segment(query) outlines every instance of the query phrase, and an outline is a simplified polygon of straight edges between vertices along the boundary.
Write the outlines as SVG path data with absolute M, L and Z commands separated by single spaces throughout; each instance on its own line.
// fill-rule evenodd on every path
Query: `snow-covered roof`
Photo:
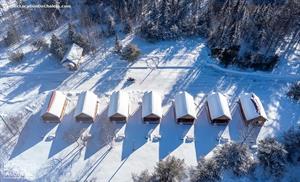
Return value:
M 208 94 L 207 101 L 208 105 L 210 114 L 212 120 L 216 119 L 220 119 L 221 117 L 225 117 L 229 119 L 233 118 L 231 116 L 231 115 L 227 99 L 224 95 L 218 92 L 217 93 L 213 93 L 209 95 Z
M 263 106 L 259 98 L 253 93 L 245 93 L 240 96 L 240 103 L 245 117 L 247 121 L 260 117 L 267 119 L 267 117 Z
M 196 118 L 196 113 L 194 99 L 189 93 L 185 92 L 179 92 L 175 97 L 175 105 L 176 119 L 187 116 L 192 116 L 190 117 Z
M 94 119 L 95 119 L 96 113 L 97 113 L 97 109 L 98 97 L 93 92 L 89 91 L 85 91 L 80 94 L 77 105 L 75 111 L 75 117 L 80 115 L 83 114 Z
M 143 97 L 142 108 L 142 116 L 143 118 L 153 114 L 161 118 L 162 116 L 162 100 L 161 96 L 158 92 L 152 91 L 148 92 L 146 92 Z
M 42 110 L 41 116 L 42 115 L 49 114 L 54 116 L 60 118 L 62 114 L 66 100 L 66 97 L 62 92 L 58 91 L 53 91 L 48 97 L 46 101 Z
M 118 92 L 113 92 L 113 93 L 110 98 L 110 100 L 108 112 L 108 117 L 114 116 L 115 114 L 119 114 L 123 116 L 128 117 L 129 105 L 129 100 L 127 92 L 123 91 L 116 91 Z
M 82 56 L 83 50 L 83 48 L 82 48 L 76 44 L 73 43 L 71 47 L 67 52 L 62 60 L 62 64 L 63 63 L 67 61 L 70 61 L 74 63 L 75 64 L 81 63 L 80 62 L 80 60 Z

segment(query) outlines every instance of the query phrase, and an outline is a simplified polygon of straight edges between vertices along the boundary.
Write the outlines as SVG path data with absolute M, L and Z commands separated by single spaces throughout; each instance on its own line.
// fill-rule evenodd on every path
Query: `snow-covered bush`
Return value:
M 7 123 L 8 123 L 10 128 L 14 130 L 14 132 L 20 131 L 23 124 L 24 118 L 25 117 L 23 113 L 16 113 L 15 115 L 11 115 L 6 118 Z
M 132 175 L 132 178 L 134 182 L 154 182 L 155 180 L 154 181 L 154 176 L 151 174 L 150 174 L 148 170 L 144 170 L 146 171 L 141 172 L 139 175 L 135 174 Z
M 69 24 L 68 27 L 68 35 L 69 39 L 71 42 L 76 44 L 83 48 L 83 54 L 85 54 L 89 52 L 93 49 L 91 42 L 85 37 L 79 33 L 77 33 L 74 25 L 73 24 Z
M 48 49 L 48 45 L 49 46 L 45 39 L 43 38 L 42 38 L 35 40 L 32 44 L 33 46 L 39 50 Z
M 118 36 L 115 37 L 115 42 L 114 51 L 119 54 L 120 52 L 121 54 L 122 46 L 122 45 L 119 40 Z
M 65 51 L 65 46 L 63 40 L 58 38 L 57 36 L 53 34 L 51 40 L 50 48 L 50 52 L 60 59 L 62 59 L 64 55 Z
M 11 52 L 9 55 L 9 60 L 13 61 L 14 62 L 20 62 L 24 57 L 24 53 L 23 52 L 18 50 L 19 51 Z
M 297 81 L 299 82 L 293 84 L 290 88 L 290 89 L 287 94 L 288 96 L 298 101 L 300 101 L 300 81 Z
M 131 32 L 132 30 L 132 26 L 133 28 L 132 22 L 128 19 L 127 18 L 123 24 L 123 32 L 126 33 L 126 34 Z
M 216 48 L 218 47 L 212 48 L 211 53 L 212 51 L 212 56 L 213 56 L 219 59 L 221 63 L 227 66 L 231 64 L 235 64 L 238 56 L 240 47 L 238 46 L 232 46 L 228 48 Z
M 157 179 L 159 181 L 169 182 L 174 181 L 181 181 L 186 177 L 185 170 L 185 164 L 183 159 L 178 159 L 174 157 L 168 157 L 167 159 L 159 162 L 155 168 L 155 174 L 154 172 L 155 179 Z
M 122 49 L 121 55 L 123 59 L 130 61 L 135 61 L 138 57 L 140 55 L 140 51 L 138 47 L 136 45 L 132 44 L 128 44 L 125 48 L 124 46 L 124 49 Z
M 21 36 L 19 32 L 15 26 L 13 25 L 11 26 L 10 26 L 7 32 L 6 37 L 4 37 L 4 41 L 7 46 L 9 46 L 18 42 L 19 40 L 20 42 Z
M 158 163 L 157 164 L 153 173 L 151 175 L 147 170 L 138 175 L 134 174 L 132 177 L 135 182 L 166 182 L 181 181 L 187 177 L 186 173 L 185 172 L 185 165 L 184 160 L 178 159 L 174 157 L 168 157 L 168 158 Z
M 73 41 L 78 45 L 83 48 L 83 54 L 86 54 L 92 50 L 92 46 L 90 42 L 87 38 L 82 35 L 78 33 L 79 34 L 76 34 Z
M 287 152 L 285 149 L 284 145 L 280 143 L 273 138 L 267 138 L 265 139 L 260 141 L 258 145 L 258 151 L 257 156 L 261 165 L 269 172 L 276 177 L 281 177 L 284 173 L 287 161 Z
M 75 38 L 77 34 L 75 27 L 73 24 L 69 23 L 68 26 L 68 36 L 70 41 L 73 42 L 74 42 Z
M 214 152 L 214 159 L 218 165 L 219 166 L 221 166 L 223 170 L 231 169 L 235 175 L 240 176 L 248 173 L 252 169 L 254 162 L 252 155 L 250 151 L 247 146 L 243 144 L 231 143 L 226 143 Z
M 221 179 L 221 167 L 214 159 L 210 159 L 206 160 L 205 159 L 200 159 L 196 168 L 192 168 L 190 172 L 190 180 L 193 182 L 208 182 L 206 181 L 213 182 L 220 181 Z
M 213 57 L 218 58 L 222 64 L 226 66 L 231 65 L 235 65 L 239 66 L 243 68 L 252 68 L 256 70 L 266 70 L 264 71 L 272 70 L 278 62 L 280 58 L 276 55 L 272 56 L 266 56 L 262 54 L 255 52 L 249 51 L 242 54 L 240 52 L 240 47 L 239 45 L 235 45 L 227 48 L 223 48 L 215 47 L 211 48 L 211 52 Z
M 284 144 L 286 151 L 287 149 L 288 155 L 288 160 L 291 162 L 300 162 L 300 128 L 298 128 L 294 127 L 290 129 L 285 133 L 284 134 Z

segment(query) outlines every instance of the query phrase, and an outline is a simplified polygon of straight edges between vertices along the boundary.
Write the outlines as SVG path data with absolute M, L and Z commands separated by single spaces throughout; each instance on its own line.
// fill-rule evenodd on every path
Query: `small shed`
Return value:
M 264 108 L 259 98 L 253 93 L 245 93 L 241 95 L 239 99 L 239 103 L 241 107 L 241 111 L 246 123 L 248 124 L 250 123 L 254 125 L 263 125 L 267 118 Z
M 185 92 L 179 92 L 175 97 L 175 110 L 176 120 L 178 123 L 189 124 L 193 124 L 193 123 L 196 118 L 196 113 L 194 99 L 189 93 Z
M 75 117 L 77 121 L 95 121 L 95 119 L 97 114 L 98 106 L 98 98 L 93 92 L 89 91 L 85 91 L 79 95 L 79 97 L 75 111 Z
M 61 62 L 66 67 L 71 70 L 77 70 L 81 61 L 83 50 L 83 48 L 82 48 L 76 44 L 73 43 L 72 45 L 65 55 Z
M 56 122 L 60 122 L 63 117 L 67 104 L 67 98 L 62 92 L 58 91 L 53 91 L 47 98 L 42 110 L 41 116 L 44 121 Z
M 142 117 L 145 122 L 148 122 L 157 123 L 161 120 L 162 116 L 162 100 L 161 96 L 158 92 L 152 91 L 148 92 L 146 92 L 143 97 L 142 108 Z
M 217 93 L 213 93 L 207 96 L 207 106 L 209 113 L 209 117 L 212 123 L 223 124 L 225 124 L 229 122 L 232 118 L 228 103 L 226 96 L 218 92 Z
M 126 122 L 128 118 L 129 108 L 129 101 L 128 94 L 124 91 L 116 91 L 118 92 L 113 92 L 112 96 L 111 94 L 110 101 L 108 111 L 108 116 L 111 121 Z

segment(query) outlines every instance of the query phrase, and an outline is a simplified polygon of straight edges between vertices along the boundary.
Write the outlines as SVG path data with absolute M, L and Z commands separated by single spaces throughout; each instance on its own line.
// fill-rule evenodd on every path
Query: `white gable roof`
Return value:
M 243 112 L 247 121 L 250 120 L 254 119 L 261 116 L 262 117 L 266 119 L 267 119 L 267 117 L 265 111 L 259 98 L 253 93 L 245 93 L 240 96 L 240 103 L 243 110 Z
M 120 91 L 116 92 L 113 92 L 113 93 L 110 98 L 110 100 L 108 112 L 108 117 L 114 116 L 115 114 L 119 114 L 123 116 L 128 117 L 129 105 L 129 98 L 128 94 L 124 91 Z
M 175 105 L 176 119 L 183 117 L 188 115 L 193 117 L 196 118 L 195 104 L 194 101 L 193 97 L 188 93 L 186 92 L 179 92 L 175 97 Z
M 75 117 L 81 114 L 84 114 L 90 117 L 95 118 L 97 106 L 98 98 L 94 93 L 89 91 L 84 91 L 86 92 L 81 93 L 79 97 L 77 105 L 75 111 Z
M 152 114 L 153 114 L 161 118 L 162 116 L 162 100 L 161 96 L 158 92 L 152 91 L 150 92 L 146 92 L 143 97 L 142 108 L 142 116 L 143 118 L 148 116 Z
M 223 116 L 225 116 L 230 119 L 232 118 L 231 115 L 227 99 L 224 95 L 218 92 L 217 93 L 213 93 L 209 95 L 208 94 L 207 101 L 208 105 L 210 114 L 212 120 L 217 119 Z
M 49 94 L 42 110 L 42 115 L 46 114 L 50 114 L 59 118 L 61 117 L 62 112 L 64 108 L 65 100 L 66 102 L 66 97 L 62 92 L 58 91 L 54 91 Z
M 66 61 L 70 61 L 74 63 L 75 64 L 81 63 L 80 62 L 80 60 L 82 56 L 83 50 L 83 48 L 82 48 L 76 44 L 73 43 L 71 47 L 65 55 L 63 59 L 62 58 L 62 63 L 64 63 Z

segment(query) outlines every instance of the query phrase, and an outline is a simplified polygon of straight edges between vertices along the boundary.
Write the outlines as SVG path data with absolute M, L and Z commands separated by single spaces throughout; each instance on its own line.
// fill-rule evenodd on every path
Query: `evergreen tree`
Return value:
M 258 145 L 258 151 L 257 156 L 261 165 L 269 172 L 276 177 L 278 177 L 282 176 L 285 170 L 286 165 L 287 161 L 287 152 L 282 144 L 277 141 L 273 138 L 267 138 L 265 139 L 260 141 Z
M 17 43 L 20 40 L 21 36 L 17 29 L 14 25 L 13 25 L 9 27 L 7 33 L 6 37 L 4 38 L 4 42 L 5 42 L 7 46 Z
M 65 49 L 64 42 L 60 39 L 54 34 L 53 34 L 51 38 L 50 51 L 53 54 L 60 59 L 62 59 L 64 57 Z
M 287 131 L 284 135 L 284 145 L 288 153 L 288 157 L 289 161 L 290 161 L 294 163 L 299 163 L 300 161 L 300 127 L 293 127 Z
M 300 101 L 300 81 L 297 82 L 293 84 L 292 85 L 290 88 L 290 89 L 287 94 L 288 96 L 296 100 L 296 101 Z
M 178 159 L 174 157 L 168 157 L 166 160 L 162 161 L 159 162 L 155 168 L 155 177 L 157 180 L 158 181 L 164 182 L 181 181 L 186 177 L 185 171 L 185 167 L 184 160 Z
M 69 41 L 70 39 L 73 43 L 75 39 L 75 38 L 77 35 L 77 33 L 74 25 L 70 23 L 68 25 L 68 33 Z
M 221 180 L 221 166 L 219 166 L 217 162 L 213 159 L 206 160 L 204 159 L 200 159 L 196 168 L 194 168 L 190 171 L 191 181 L 194 182 L 216 182 Z
M 231 143 L 227 143 L 215 151 L 214 155 L 214 159 L 218 166 L 221 166 L 221 169 L 231 169 L 235 175 L 240 176 L 246 174 L 252 169 L 254 162 L 252 155 L 248 148 L 249 147 L 244 144 Z
M 184 160 L 178 159 L 174 157 L 169 157 L 163 161 L 161 161 L 157 164 L 153 173 L 154 174 L 150 174 L 147 170 L 142 172 L 139 176 L 134 174 L 132 177 L 134 182 L 169 182 L 180 181 L 184 180 L 187 176 L 185 172 L 185 167 Z
M 117 35 L 116 34 L 115 41 L 115 47 L 114 48 L 116 53 L 121 53 L 122 47 L 122 46 Z

